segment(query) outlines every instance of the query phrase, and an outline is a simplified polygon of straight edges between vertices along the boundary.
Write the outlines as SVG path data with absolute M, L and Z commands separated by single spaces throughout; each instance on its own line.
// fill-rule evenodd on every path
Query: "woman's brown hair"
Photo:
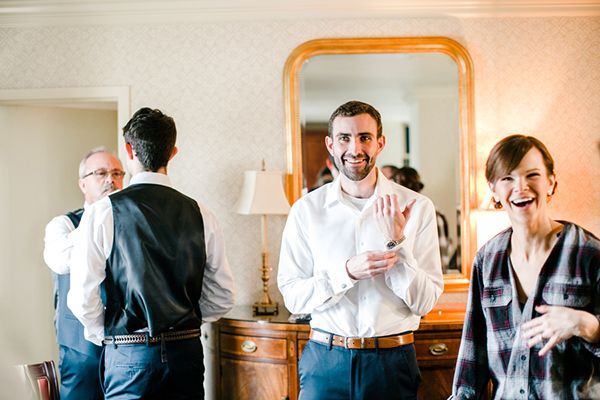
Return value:
M 554 161 L 545 145 L 538 139 L 532 136 L 518 135 L 511 135 L 498 142 L 491 150 L 486 163 L 486 171 L 485 173 L 487 181 L 492 184 L 499 178 L 509 173 L 516 168 L 527 153 L 534 147 L 540 151 L 545 166 L 547 170 L 548 176 L 555 175 L 554 170 Z M 557 183 L 555 182 L 551 192 L 547 196 L 552 196 L 555 192 Z M 497 210 L 503 206 L 497 201 L 494 205 Z
M 500 177 L 509 173 L 517 167 L 530 149 L 534 147 L 538 149 L 542 155 L 543 161 L 549 175 L 554 175 L 554 161 L 545 145 L 538 139 L 532 136 L 518 135 L 511 135 L 498 142 L 492 149 L 488 157 L 486 164 L 486 178 L 489 183 L 493 183 Z

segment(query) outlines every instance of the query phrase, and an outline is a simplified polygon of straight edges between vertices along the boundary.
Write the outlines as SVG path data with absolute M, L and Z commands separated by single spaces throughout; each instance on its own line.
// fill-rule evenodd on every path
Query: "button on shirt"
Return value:
M 312 313 L 311 327 L 344 336 L 362 337 L 383 336 L 417 329 L 422 315 L 426 314 L 432 309 L 443 290 L 443 284 L 434 205 L 426 197 L 389 181 L 378 171 L 377 185 L 373 195 L 360 210 L 348 200 L 342 192 L 339 178 L 300 198 L 291 209 L 283 234 L 278 274 L 278 284 L 288 310 L 297 314 Z M 350 278 L 346 270 L 346 261 L 355 255 L 368 251 L 385 251 L 388 240 L 378 229 L 374 216 L 373 205 L 379 196 L 396 193 L 402 208 L 413 199 L 417 199 L 404 230 L 406 239 L 394 249 L 400 258 L 397 264 L 384 274 L 368 279 L 356 281 Z
M 104 337 L 104 309 L 101 299 L 99 286 L 106 276 L 105 269 L 107 260 L 112 250 L 114 234 L 114 226 L 112 208 L 109 195 L 88 207 L 84 213 L 75 240 L 75 245 L 72 251 L 71 276 L 71 288 L 68 295 L 68 306 L 84 327 L 85 338 L 100 346 Z M 204 224 L 206 252 L 206 266 L 201 297 L 199 301 L 203 322 L 215 321 L 230 310 L 234 303 L 234 288 L 233 279 L 225 253 L 223 235 L 214 215 L 203 206 L 199 204 Z M 171 186 L 167 175 L 142 171 L 131 178 L 130 185 L 146 183 Z

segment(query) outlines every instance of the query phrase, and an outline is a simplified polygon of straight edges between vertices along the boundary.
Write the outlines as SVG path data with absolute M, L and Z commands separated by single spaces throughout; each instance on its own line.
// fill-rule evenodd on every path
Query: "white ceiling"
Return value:
M 113 23 L 165 22 L 231 20 L 243 19 L 248 20 L 338 18 L 367 18 L 411 16 L 493 17 L 502 16 L 600 16 L 600 0 L 395 0 L 213 0 L 0 0 L 0 26 Z

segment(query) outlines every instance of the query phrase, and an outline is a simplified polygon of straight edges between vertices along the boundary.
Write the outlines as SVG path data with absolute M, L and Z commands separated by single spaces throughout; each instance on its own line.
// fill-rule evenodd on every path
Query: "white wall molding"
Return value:
M 541 17 L 564 16 L 600 16 L 600 0 L 509 0 L 505 1 L 489 0 L 378 0 L 369 1 L 359 0 L 257 0 L 250 2 L 246 0 L 170 0 L 1 0 L 0 5 L 0 26 L 73 25 L 135 23 L 164 23 L 233 20 L 321 19 L 326 18 L 455 17 L 465 18 L 478 17 Z

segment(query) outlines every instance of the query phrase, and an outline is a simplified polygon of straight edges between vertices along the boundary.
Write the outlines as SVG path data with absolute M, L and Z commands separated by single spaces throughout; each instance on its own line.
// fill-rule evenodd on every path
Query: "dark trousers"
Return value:
M 204 375 L 203 352 L 202 345 L 199 338 L 153 344 L 105 345 L 104 360 L 104 393 L 107 400 L 113 399 L 126 400 L 132 399 L 157 400 L 170 399 L 174 400 L 193 399 L 204 399 L 203 379 Z
M 420 373 L 417 365 L 415 349 L 413 344 L 387 349 L 361 349 L 357 350 L 323 344 L 310 340 L 303 351 L 299 363 L 300 389 L 299 400 L 363 400 L 416 399 L 420 380 Z
M 59 350 L 60 393 L 61 400 L 80 400 L 84 399 L 95 400 L 103 399 L 99 370 L 101 353 L 102 348 L 98 346 L 98 352 L 96 356 L 90 356 L 66 346 L 60 345 Z

